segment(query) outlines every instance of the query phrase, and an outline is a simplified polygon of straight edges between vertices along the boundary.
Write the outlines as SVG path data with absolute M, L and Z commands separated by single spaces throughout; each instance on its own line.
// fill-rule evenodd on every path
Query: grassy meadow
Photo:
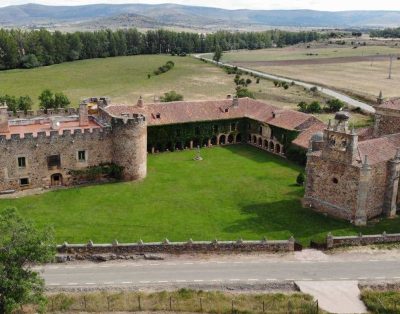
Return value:
M 175 90 L 184 95 L 185 99 L 214 99 L 223 98 L 235 91 L 233 80 L 220 69 L 211 65 L 205 64 L 191 57 L 174 57 L 166 55 L 142 55 L 138 56 L 118 57 L 102 59 L 85 60 L 26 70 L 20 69 L 0 72 L 0 93 L 18 96 L 30 95 L 38 107 L 38 97 L 43 90 L 47 88 L 57 91 L 62 91 L 71 99 L 73 107 L 77 105 L 82 98 L 97 96 L 110 96 L 114 102 L 135 103 L 139 96 L 143 96 L 145 101 L 149 102 L 154 100 L 154 96 L 158 97 L 171 90 Z M 149 74 L 170 60 L 175 63 L 175 67 L 168 72 L 148 79 Z
M 400 225 L 400 219 L 385 220 L 364 228 L 357 228 L 346 222 L 326 217 L 301 207 L 300 200 L 304 193 L 304 189 L 295 184 L 297 175 L 301 169 L 285 160 L 252 147 L 242 145 L 222 147 L 202 150 L 203 162 L 194 162 L 195 151 L 188 151 L 150 155 L 148 162 L 148 177 L 142 182 L 119 183 L 62 190 L 16 199 L 0 199 L 0 210 L 9 207 L 15 207 L 38 226 L 52 225 L 55 229 L 57 242 L 84 243 L 90 239 L 96 242 L 110 242 L 117 238 L 120 242 L 135 242 L 141 239 L 145 241 L 160 241 L 167 237 L 170 241 L 203 240 L 213 240 L 260 239 L 265 236 L 270 239 L 286 239 L 293 235 L 305 245 L 309 244 L 310 239 L 322 240 L 330 230 L 337 235 L 383 232 L 398 232 Z

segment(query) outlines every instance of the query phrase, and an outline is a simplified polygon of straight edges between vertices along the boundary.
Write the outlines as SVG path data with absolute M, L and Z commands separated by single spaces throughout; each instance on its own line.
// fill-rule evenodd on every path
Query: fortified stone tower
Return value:
M 119 117 L 113 116 L 111 120 L 112 132 L 113 158 L 113 162 L 118 165 L 124 167 L 123 174 L 123 179 L 129 181 L 141 179 L 145 179 L 147 172 L 147 123 L 145 117 L 142 115 L 134 114 L 126 115 Z

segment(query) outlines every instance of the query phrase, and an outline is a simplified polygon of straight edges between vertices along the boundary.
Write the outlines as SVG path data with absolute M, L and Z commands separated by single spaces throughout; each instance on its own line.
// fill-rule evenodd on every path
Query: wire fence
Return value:
M 193 291 L 183 289 L 177 292 L 162 292 L 148 293 L 128 292 L 108 293 L 110 292 L 75 294 L 59 294 L 48 296 L 47 312 L 130 312 L 145 311 L 182 312 L 216 313 L 273 313 L 314 314 L 321 313 L 318 305 L 318 301 L 314 301 L 310 296 L 298 293 L 286 295 L 284 294 L 227 294 L 220 292 L 213 292 Z

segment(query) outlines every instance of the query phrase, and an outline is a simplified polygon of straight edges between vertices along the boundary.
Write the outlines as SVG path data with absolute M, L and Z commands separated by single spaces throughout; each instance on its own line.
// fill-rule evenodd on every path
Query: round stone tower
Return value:
M 129 181 L 142 179 L 146 177 L 147 173 L 147 123 L 145 118 L 143 115 L 133 114 L 119 117 L 113 117 L 111 122 L 112 128 L 113 162 L 118 165 L 123 167 L 123 179 Z

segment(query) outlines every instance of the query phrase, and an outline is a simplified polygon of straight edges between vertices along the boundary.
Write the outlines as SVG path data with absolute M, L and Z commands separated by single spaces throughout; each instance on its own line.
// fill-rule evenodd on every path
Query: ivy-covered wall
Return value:
M 241 141 L 245 140 L 246 125 L 243 119 L 233 119 L 229 120 L 223 120 L 189 123 L 157 126 L 148 126 L 148 151 L 150 152 L 153 146 L 157 151 L 163 151 L 167 149 L 171 151 L 175 150 L 176 148 L 181 149 L 190 146 L 190 141 L 193 141 L 194 147 L 207 145 L 209 140 L 215 139 L 220 134 L 231 134 L 235 136 L 241 133 Z

